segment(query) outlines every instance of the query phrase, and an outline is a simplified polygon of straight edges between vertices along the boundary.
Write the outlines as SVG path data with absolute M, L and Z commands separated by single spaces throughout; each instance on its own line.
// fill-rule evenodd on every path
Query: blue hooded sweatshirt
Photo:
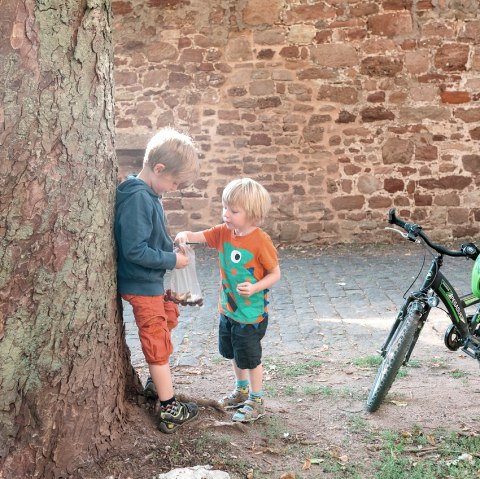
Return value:
M 117 244 L 118 266 L 117 272 L 118 278 L 118 290 L 120 294 L 127 294 L 149 296 L 155 296 L 164 294 L 163 278 L 167 269 L 174 269 L 176 262 L 176 255 L 173 251 L 173 242 L 168 233 L 166 225 L 165 214 L 159 196 L 143 181 L 134 177 L 130 177 L 118 186 L 116 198 L 115 229 L 115 236 Z

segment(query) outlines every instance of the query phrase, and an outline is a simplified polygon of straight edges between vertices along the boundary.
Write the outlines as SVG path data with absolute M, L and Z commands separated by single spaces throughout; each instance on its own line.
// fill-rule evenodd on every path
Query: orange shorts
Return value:
M 170 331 L 178 325 L 179 310 L 177 305 L 170 301 L 165 301 L 163 296 L 143 296 L 124 294 L 121 297 L 132 305 L 134 317 L 138 328 L 141 345 L 147 364 L 162 365 L 168 363 L 169 357 L 173 351 L 173 347 Z

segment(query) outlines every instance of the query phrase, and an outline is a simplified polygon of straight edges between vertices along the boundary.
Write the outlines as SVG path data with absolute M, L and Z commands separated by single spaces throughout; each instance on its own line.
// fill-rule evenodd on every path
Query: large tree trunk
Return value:
M 62 476 L 83 459 L 102 451 L 121 430 L 125 420 L 125 385 L 131 378 L 116 290 L 114 250 L 112 228 L 117 167 L 114 150 L 113 61 L 110 0 L 0 0 L 0 313 L 0 478 L 46 478 Z

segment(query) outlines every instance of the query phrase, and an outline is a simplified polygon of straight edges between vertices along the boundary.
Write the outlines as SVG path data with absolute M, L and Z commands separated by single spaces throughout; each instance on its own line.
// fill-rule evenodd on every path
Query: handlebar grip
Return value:
M 399 226 L 405 229 L 406 222 L 404 221 L 403 221 L 396 216 L 396 210 L 395 208 L 391 208 L 389 211 L 388 216 L 388 221 L 390 224 L 394 224 Z

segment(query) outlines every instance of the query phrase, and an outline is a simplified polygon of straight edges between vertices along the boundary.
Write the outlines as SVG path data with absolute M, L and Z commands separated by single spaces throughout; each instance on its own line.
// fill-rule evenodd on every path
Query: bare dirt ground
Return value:
M 228 362 L 219 359 L 213 367 L 204 368 L 184 367 L 174 369 L 177 390 L 202 403 L 200 417 L 171 435 L 164 435 L 155 429 L 154 404 L 145 401 L 140 408 L 132 406 L 129 426 L 124 436 L 100 462 L 90 464 L 76 473 L 83 479 L 148 479 L 177 467 L 211 464 L 215 469 L 227 471 L 233 479 L 286 478 L 290 479 L 379 477 L 376 465 L 386 453 L 382 446 L 382 435 L 391 430 L 406 436 L 419 433 L 430 438 L 443 429 L 466 435 L 480 435 L 480 400 L 479 367 L 477 362 L 460 352 L 449 352 L 443 345 L 443 332 L 447 324 L 444 318 L 428 323 L 414 354 L 413 367 L 407 368 L 406 376 L 398 378 L 379 411 L 373 414 L 367 413 L 363 407 L 377 367 L 368 366 L 368 360 L 359 347 L 349 351 L 326 347 L 304 354 L 265 358 L 265 389 L 268 399 L 268 415 L 252 425 L 233 424 L 230 420 L 231 415 L 211 406 L 227 391 L 233 380 Z M 414 461 L 435 453 L 435 440 L 431 439 L 431 446 L 420 450 L 412 448 L 411 455 Z M 145 370 L 139 370 L 140 376 L 145 376 Z
M 130 409 L 130 420 L 125 434 L 100 461 L 83 466 L 72 479 L 150 479 L 175 468 L 207 464 L 229 473 L 232 479 L 318 479 L 322 478 L 425 479 L 426 475 L 414 473 L 415 465 L 423 461 L 446 462 L 445 456 L 440 454 L 444 438 L 451 433 L 456 437 L 480 441 L 480 370 L 478 362 L 459 351 L 451 352 L 444 347 L 443 336 L 449 322 L 446 314 L 438 310 L 432 312 L 423 330 L 408 367 L 401 371 L 383 405 L 374 415 L 365 411 L 365 402 L 378 366 L 372 364 L 394 317 L 397 301 L 417 271 L 417 249 L 377 247 L 363 250 L 348 248 L 296 253 L 286 251 L 282 253 L 282 285 L 273 291 L 278 295 L 272 302 L 274 321 L 267 332 L 264 360 L 264 389 L 268 415 L 254 424 L 240 425 L 231 422 L 231 415 L 215 407 L 216 401 L 231 390 L 233 379 L 230 364 L 216 354 L 215 325 L 210 332 L 185 330 L 176 354 L 180 359 L 201 343 L 201 355 L 195 365 L 175 366 L 173 370 L 176 391 L 201 404 L 200 417 L 169 436 L 156 430 L 155 405 L 141 397 Z M 287 306 L 310 295 L 312 288 L 314 293 L 327 291 L 310 317 L 306 308 L 294 321 L 313 321 L 316 325 L 311 334 L 287 335 L 279 342 L 278 324 L 286 319 Z M 212 262 L 206 257 L 202 274 L 207 300 L 206 308 L 215 309 L 216 277 L 207 281 Z M 480 463 L 480 455 L 478 450 L 473 452 L 474 463 L 466 475 L 453 470 L 443 474 L 430 474 L 427 479 L 480 477 L 478 473 L 470 474 Z M 394 473 L 386 473 L 382 466 L 390 459 L 405 459 Z M 463 452 L 460 442 L 449 442 L 452 464 Z M 471 265 L 464 261 L 458 270 L 460 278 L 468 278 Z M 399 458 L 391 437 L 406 441 Z M 147 374 L 146 368 L 138 367 L 139 376 L 144 382 Z M 335 314 L 327 307 L 334 301 L 338 309 Z M 192 320 L 204 328 L 208 319 Z M 288 346 L 299 346 L 295 352 L 286 353 Z M 337 294 L 343 295 L 339 303 Z

